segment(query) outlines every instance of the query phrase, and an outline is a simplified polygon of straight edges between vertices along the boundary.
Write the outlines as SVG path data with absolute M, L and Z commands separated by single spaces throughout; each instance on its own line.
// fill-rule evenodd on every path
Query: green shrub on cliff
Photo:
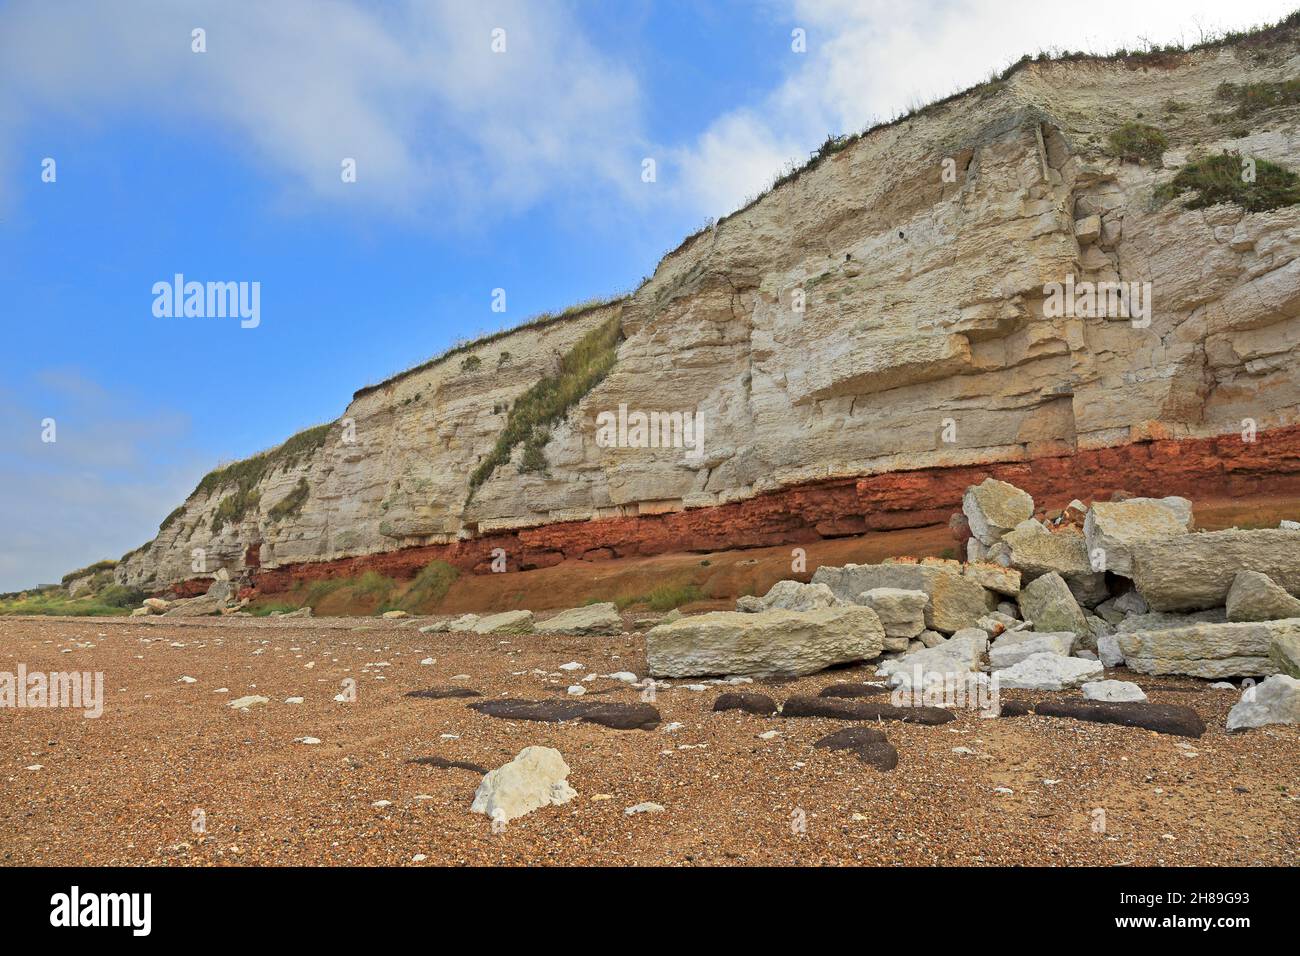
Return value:
M 1109 140 L 1111 153 L 1122 160 L 1135 162 L 1144 161 L 1154 165 L 1160 165 L 1162 155 L 1168 146 L 1168 140 L 1158 128 L 1143 123 L 1129 122 L 1110 133 Z
M 1198 159 L 1185 165 L 1172 180 L 1156 190 L 1156 198 L 1168 200 L 1187 193 L 1192 194 L 1183 202 L 1183 207 L 1190 210 L 1204 208 L 1222 203 L 1234 203 L 1248 212 L 1260 212 L 1300 203 L 1300 176 L 1286 168 L 1262 159 L 1244 160 L 1238 154 L 1225 153 Z M 1247 162 L 1253 163 L 1253 181 L 1246 181 L 1250 171 Z
M 615 316 L 588 332 L 561 358 L 556 372 L 543 378 L 516 400 L 509 410 L 505 426 L 493 448 L 471 475 L 469 483 L 470 495 L 490 477 L 495 468 L 509 461 L 514 448 L 521 443 L 526 444 L 527 467 L 545 470 L 545 459 L 541 452 L 548 429 L 562 420 L 569 410 L 602 381 L 615 364 L 618 345 L 622 338 L 621 319 Z
M 249 510 L 257 507 L 260 502 L 260 493 L 240 486 L 237 490 L 220 501 L 212 519 L 211 530 L 213 534 L 219 533 L 226 524 L 236 524 L 243 519 Z

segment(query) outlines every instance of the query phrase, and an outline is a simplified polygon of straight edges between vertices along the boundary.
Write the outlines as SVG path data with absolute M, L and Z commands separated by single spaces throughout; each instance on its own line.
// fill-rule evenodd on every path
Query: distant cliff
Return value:
M 1300 26 L 1292 25 L 1188 52 L 1021 62 L 1000 79 L 857 137 L 829 140 L 811 163 L 749 206 L 682 243 L 634 294 L 589 305 L 466 346 L 357 393 L 338 421 L 298 434 L 277 449 L 215 471 L 167 518 L 154 540 L 121 559 L 117 582 L 157 590 L 224 568 L 268 581 L 405 554 L 443 554 L 468 567 L 484 567 L 491 546 L 503 546 L 512 568 L 631 552 L 795 541 L 933 519 L 950 503 L 943 469 L 1044 461 L 1065 486 L 1072 462 L 1137 483 L 1161 484 L 1151 449 L 1196 448 L 1168 480 L 1257 490 L 1300 475 L 1292 427 L 1300 420 L 1300 191 L 1292 170 L 1300 164 Z M 631 413 L 682 412 L 703 428 L 699 449 L 597 442 L 597 418 L 624 405 Z

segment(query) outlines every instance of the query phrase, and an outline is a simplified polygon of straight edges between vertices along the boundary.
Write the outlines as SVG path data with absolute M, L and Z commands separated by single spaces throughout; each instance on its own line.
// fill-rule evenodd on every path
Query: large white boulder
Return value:
M 652 628 L 646 635 L 647 658 L 650 674 L 657 677 L 681 677 L 715 675 L 740 675 L 754 677 L 786 677 L 810 674 L 835 664 L 878 658 L 883 649 L 884 630 L 876 613 L 867 607 L 849 606 L 807 611 L 770 610 L 756 613 L 716 612 L 696 615 Z
M 550 747 L 530 746 L 523 749 L 513 760 L 487 773 L 483 778 L 474 796 L 470 811 L 485 814 L 495 821 L 509 821 L 545 806 L 565 804 L 578 794 L 567 782 L 569 768 L 560 752 Z
M 1032 516 L 1035 503 L 1030 495 L 1008 483 L 987 477 L 981 484 L 968 487 L 963 497 L 962 510 L 968 522 L 972 535 L 985 545 L 993 545 L 1018 524 Z
M 1003 689 L 1019 689 L 1053 691 L 1076 687 L 1102 676 L 1104 668 L 1100 662 L 1048 653 L 1039 653 L 1026 658 L 1009 668 L 995 671 L 993 676 L 998 679 L 998 686 Z
M 988 653 L 990 667 L 995 670 L 1008 668 L 1030 656 L 1040 653 L 1051 653 L 1061 655 L 1070 655 L 1076 642 L 1076 635 L 1071 632 L 1050 632 L 1042 633 L 1025 630 L 1003 632 L 990 646 Z
M 1109 679 L 1084 683 L 1081 689 L 1084 697 L 1089 700 L 1115 702 L 1143 702 L 1149 700 L 1139 685 L 1129 682 Z
M 808 611 L 847 605 L 852 602 L 841 600 L 825 584 L 807 583 L 791 580 L 783 580 L 775 583 L 766 594 L 749 605 L 745 610 L 779 610 Z
M 885 661 L 877 669 L 877 676 L 886 679 L 893 686 L 909 683 L 916 685 L 918 676 L 923 680 L 927 674 L 966 674 L 980 670 L 988 647 L 988 634 L 980 629 L 970 628 L 959 631 L 949 639 L 933 647 L 919 649 L 901 657 Z
M 1228 715 L 1226 725 L 1228 732 L 1272 724 L 1300 724 L 1300 680 L 1286 675 L 1274 675 L 1255 686 L 1249 687 L 1244 691 L 1240 702 L 1233 706 Z

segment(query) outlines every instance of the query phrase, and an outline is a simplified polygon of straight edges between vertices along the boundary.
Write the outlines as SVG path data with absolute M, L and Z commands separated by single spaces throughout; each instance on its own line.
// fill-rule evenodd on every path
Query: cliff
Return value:
M 274 588 L 292 579 L 372 565 L 405 572 L 436 556 L 483 570 L 493 547 L 504 547 L 511 569 L 632 553 L 797 541 L 943 520 L 971 475 L 1000 472 L 1050 498 L 1082 475 L 1136 492 L 1299 490 L 1300 192 L 1289 170 L 1300 162 L 1300 23 L 1292 25 L 1187 52 L 1022 62 L 1000 79 L 857 137 L 829 141 L 811 163 L 747 207 L 682 243 L 636 292 L 479 341 L 357 393 L 338 420 L 206 477 L 150 543 L 122 558 L 117 582 L 158 591 L 223 567 Z M 600 416 L 620 410 L 685 413 L 703 429 L 699 448 L 610 447 L 598 440 Z M 1126 284 L 1100 311 L 1077 293 L 1092 283 Z

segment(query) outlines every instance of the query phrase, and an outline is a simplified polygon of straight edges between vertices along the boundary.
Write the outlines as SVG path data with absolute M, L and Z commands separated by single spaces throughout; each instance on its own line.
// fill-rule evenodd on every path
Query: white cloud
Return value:
M 524 206 L 552 189 L 598 184 L 631 190 L 637 174 L 639 90 L 632 72 L 601 54 L 561 4 L 503 0 L 489 5 L 448 0 L 414 0 L 386 5 L 309 0 L 221 4 L 160 0 L 84 3 L 70 9 L 36 0 L 20 0 L 0 9 L 0 86 L 6 106 L 0 116 L 0 140 L 13 139 L 22 120 L 41 110 L 93 124 L 125 116 L 154 120 L 159 138 L 178 128 L 201 135 L 207 126 L 214 147 L 246 151 L 281 175 L 290 195 L 382 204 L 386 211 L 479 217 Z M 339 172 L 344 157 L 357 159 L 358 183 L 343 185 Z M 506 29 L 506 53 L 493 53 L 489 44 L 495 27 Z M 191 53 L 191 29 L 205 29 L 207 53 Z
M 1212 30 L 1244 28 L 1279 19 L 1291 12 L 1295 0 L 1240 0 L 1229 7 L 1216 0 L 1095 0 L 1084 8 L 1069 0 L 935 0 L 925 3 L 902 3 L 895 0 L 790 0 L 785 16 L 789 26 L 807 31 L 807 53 L 791 53 L 788 43 L 771 52 L 790 61 L 786 80 L 760 100 L 719 117 L 696 141 L 676 151 L 682 198 L 710 216 L 724 215 L 767 187 L 788 162 L 802 163 L 829 133 L 853 133 L 914 107 L 978 83 L 1023 55 L 1049 49 L 1101 52 L 1138 47 L 1143 39 L 1153 43 L 1196 42 Z

